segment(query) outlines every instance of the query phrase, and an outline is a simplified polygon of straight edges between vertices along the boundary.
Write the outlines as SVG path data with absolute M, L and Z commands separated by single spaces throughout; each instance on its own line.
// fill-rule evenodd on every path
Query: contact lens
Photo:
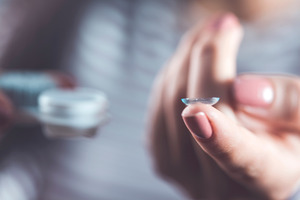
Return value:
M 211 105 L 215 105 L 220 99 L 219 97 L 213 97 L 209 98 L 183 98 L 181 99 L 184 104 L 189 105 L 199 103 Z

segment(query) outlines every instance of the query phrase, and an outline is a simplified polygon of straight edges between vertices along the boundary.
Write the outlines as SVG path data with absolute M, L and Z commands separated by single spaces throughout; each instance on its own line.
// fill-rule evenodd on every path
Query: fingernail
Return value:
M 238 24 L 238 20 L 235 15 L 234 15 L 230 13 L 223 15 L 215 20 L 213 24 L 213 27 L 216 29 L 221 29 L 228 28 L 234 26 Z
M 199 138 L 202 139 L 209 139 L 212 135 L 212 129 L 210 124 L 205 114 L 206 113 L 200 112 L 193 115 L 183 116 L 183 119 L 187 127 L 190 131 L 191 132 Z
M 272 102 L 274 97 L 274 91 L 272 85 L 270 81 L 264 78 L 256 77 L 239 77 L 234 81 L 233 90 L 233 96 L 237 103 L 249 106 L 260 107 L 265 107 L 269 106 Z

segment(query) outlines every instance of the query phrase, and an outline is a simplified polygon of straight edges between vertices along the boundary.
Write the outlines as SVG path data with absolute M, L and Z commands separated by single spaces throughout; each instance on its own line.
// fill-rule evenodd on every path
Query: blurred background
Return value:
M 181 33 L 178 32 L 180 25 L 175 16 L 181 11 L 178 2 L 171 0 L 138 1 L 132 0 L 127 1 L 113 0 L 76 0 L 32 1 L 27 2 L 14 0 L 1 2 L 1 31 L 2 49 L 0 62 L 3 71 L 18 70 L 32 70 L 36 71 L 51 70 L 59 70 L 75 77 L 77 85 L 99 89 L 107 95 L 110 106 L 111 121 L 99 130 L 97 136 L 93 138 L 78 138 L 70 140 L 51 140 L 44 138 L 40 127 L 29 125 L 21 125 L 13 127 L 6 135 L 1 144 L 0 199 L 44 199 L 155 199 L 181 199 L 185 198 L 178 191 L 157 176 L 153 170 L 149 153 L 146 148 L 145 119 L 149 96 L 153 80 L 158 71 L 172 54 Z

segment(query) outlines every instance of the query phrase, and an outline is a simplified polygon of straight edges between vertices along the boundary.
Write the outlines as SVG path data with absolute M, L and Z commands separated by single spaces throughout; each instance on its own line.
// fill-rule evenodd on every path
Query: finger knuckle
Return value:
M 192 51 L 192 54 L 196 57 L 210 57 L 215 53 L 216 49 L 217 48 L 215 43 L 212 41 L 205 42 L 201 41 L 199 41 L 194 47 Z

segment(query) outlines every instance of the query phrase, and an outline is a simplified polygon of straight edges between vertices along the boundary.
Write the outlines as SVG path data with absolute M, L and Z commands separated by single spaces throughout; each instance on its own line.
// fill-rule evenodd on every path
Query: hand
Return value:
M 57 87 L 61 88 L 70 89 L 74 88 L 76 86 L 76 82 L 74 78 L 69 75 L 62 73 L 58 71 L 55 71 L 52 70 L 44 72 L 49 75 L 56 83 Z
M 275 199 L 286 199 L 291 196 L 298 186 L 300 178 L 300 108 L 299 104 L 300 90 L 300 79 L 295 77 L 279 76 L 243 75 L 235 79 L 233 86 L 233 95 L 235 102 L 235 109 L 232 109 L 237 120 L 232 120 L 216 109 L 210 106 L 200 104 L 186 107 L 182 114 L 184 121 L 198 144 L 207 154 L 213 158 L 216 162 L 230 177 L 261 195 L 262 198 Z
M 247 77 L 240 77 L 233 82 L 236 77 L 236 69 L 235 64 L 238 48 L 242 35 L 242 29 L 236 18 L 231 13 L 212 20 L 203 26 L 198 25 L 190 31 L 183 39 L 174 55 L 158 77 L 154 89 L 149 123 L 150 139 L 150 146 L 158 172 L 167 179 L 176 183 L 193 198 L 218 199 L 258 199 L 263 198 L 284 199 L 291 195 L 296 186 L 299 179 L 299 147 L 299 137 L 295 134 L 296 118 L 293 122 L 284 119 L 278 110 L 281 106 L 277 89 L 282 88 L 286 84 L 295 83 L 295 79 L 283 77 L 260 77 L 269 81 L 271 86 L 264 95 L 266 102 L 260 100 L 251 95 L 250 100 L 245 97 L 253 86 L 249 86 L 257 81 L 244 81 Z M 189 133 L 181 119 L 180 114 L 184 107 L 179 98 L 188 97 L 211 97 L 213 96 L 221 97 L 221 102 L 217 105 L 217 109 L 210 106 L 200 104 L 187 107 L 182 114 L 183 118 L 192 134 Z M 253 88 L 252 94 L 259 94 Z M 274 121 L 279 121 L 274 129 Z M 233 86 L 233 98 L 230 91 Z M 276 116 L 268 117 L 275 113 L 276 109 Z M 293 95 L 298 94 L 292 91 Z
M 35 124 L 38 122 L 36 118 L 27 112 L 21 109 L 20 110 L 16 109 L 14 103 L 18 104 L 19 100 L 17 98 L 26 96 L 27 95 L 31 95 L 28 97 L 32 98 L 32 87 L 33 83 L 29 83 L 29 85 L 21 85 L 26 90 L 22 93 L 14 97 L 16 99 L 10 99 L 10 97 L 5 94 L 7 91 L 7 94 L 14 93 L 14 88 L 10 86 L 16 83 L 12 81 L 15 81 L 19 79 L 12 79 L 8 85 L 6 84 L 8 90 L 5 90 L 5 86 L 2 92 L 0 92 L 0 133 L 4 131 L 10 124 L 14 123 L 31 124 Z M 46 84 L 50 81 L 52 85 L 49 86 L 61 88 L 70 89 L 74 88 L 76 84 L 73 78 L 63 73 L 56 71 L 46 71 L 41 74 L 43 79 L 46 77 Z M 41 87 L 38 91 L 33 93 L 38 94 L 42 90 L 46 88 Z M 21 81 L 22 84 L 27 82 L 27 77 L 25 76 L 23 81 Z M 16 74 L 11 73 L 8 77 L 12 77 Z M 39 76 L 39 73 L 35 73 L 34 76 Z M 27 86 L 29 87 L 29 94 L 26 88 Z M 3 77 L 7 84 L 8 80 Z M 17 72 L 17 77 L 21 76 Z M 36 102 L 31 103 L 34 105 Z M 44 81 L 40 78 L 39 80 Z

